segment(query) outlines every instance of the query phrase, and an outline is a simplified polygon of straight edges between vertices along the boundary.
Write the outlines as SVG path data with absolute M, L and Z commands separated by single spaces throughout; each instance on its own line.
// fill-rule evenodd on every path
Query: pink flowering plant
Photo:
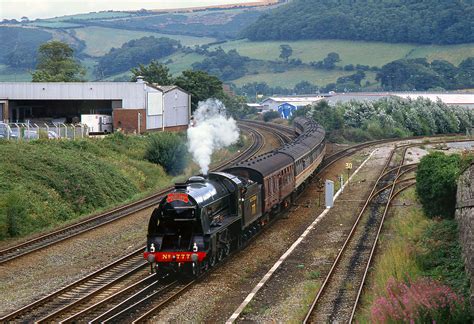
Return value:
M 470 319 L 465 316 L 470 312 L 465 312 L 466 305 L 464 301 L 463 297 L 459 296 L 449 287 L 429 278 L 421 278 L 414 281 L 402 282 L 398 282 L 392 278 L 387 282 L 386 291 L 386 296 L 381 296 L 375 299 L 371 308 L 371 321 L 374 323 L 468 323 Z

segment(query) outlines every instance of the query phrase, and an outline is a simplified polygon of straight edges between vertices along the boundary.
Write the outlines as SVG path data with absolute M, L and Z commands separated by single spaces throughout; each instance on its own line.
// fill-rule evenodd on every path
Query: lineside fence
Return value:
M 87 125 L 79 123 L 77 124 L 57 123 L 33 123 L 29 122 L 21 123 L 12 123 L 0 122 L 0 139 L 20 141 L 27 141 L 41 138 L 48 139 L 81 139 L 89 136 L 89 130 Z

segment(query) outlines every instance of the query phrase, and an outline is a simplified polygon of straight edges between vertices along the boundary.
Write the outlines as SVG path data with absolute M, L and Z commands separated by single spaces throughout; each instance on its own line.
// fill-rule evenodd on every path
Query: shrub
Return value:
M 454 215 L 456 199 L 456 182 L 459 175 L 462 162 L 460 155 L 446 155 L 440 152 L 434 152 L 422 158 L 419 164 L 416 175 L 416 190 L 427 216 L 432 217 L 452 218 Z
M 28 220 L 28 207 L 29 203 L 26 192 L 22 188 L 18 187 L 12 190 L 8 193 L 4 199 L 4 212 L 5 218 L 4 227 L 1 234 L 2 238 L 9 237 L 14 237 L 20 235 L 25 227 L 27 226 Z
M 280 118 L 280 113 L 276 111 L 269 111 L 264 113 L 263 114 L 263 120 L 266 122 L 270 121 L 277 118 Z
M 417 261 L 424 275 L 443 282 L 465 296 L 469 296 L 469 280 L 465 272 L 464 264 L 458 234 L 458 223 L 454 220 L 444 220 L 431 222 L 423 234 L 420 243 L 423 253 L 417 256 Z
M 166 132 L 162 132 L 160 133 L 156 133 L 150 136 L 148 146 L 145 153 L 145 158 L 152 163 L 160 164 L 166 171 L 168 173 L 172 175 L 177 175 L 186 167 L 186 147 L 184 142 L 178 134 Z
M 386 289 L 386 296 L 378 297 L 374 302 L 371 308 L 371 317 L 373 323 L 389 323 L 393 322 L 416 323 L 469 323 L 469 314 L 466 310 L 464 299 L 452 291 L 451 288 L 431 279 L 422 278 L 408 284 L 403 282 L 396 282 L 392 277 L 387 284 Z

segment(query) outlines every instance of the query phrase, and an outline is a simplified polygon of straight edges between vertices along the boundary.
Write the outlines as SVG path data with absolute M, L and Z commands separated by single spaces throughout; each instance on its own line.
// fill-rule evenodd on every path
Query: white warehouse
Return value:
M 179 130 L 187 128 L 191 114 L 191 94 L 176 86 L 160 86 L 147 83 L 140 78 L 135 82 L 0 82 L 0 120 L 12 122 L 45 122 L 58 121 L 70 123 L 76 123 L 80 121 L 82 115 L 92 114 L 111 115 L 113 119 L 113 125 L 115 129 L 120 128 L 127 132 L 138 132 L 158 130 Z

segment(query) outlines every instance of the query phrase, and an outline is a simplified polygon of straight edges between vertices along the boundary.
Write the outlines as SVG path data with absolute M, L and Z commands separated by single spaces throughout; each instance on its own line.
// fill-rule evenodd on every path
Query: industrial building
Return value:
M 308 105 L 312 105 L 321 100 L 329 96 L 330 95 L 320 94 L 322 95 L 308 96 L 297 96 L 275 97 L 270 97 L 261 102 L 262 112 L 269 111 L 278 111 L 283 118 L 289 118 L 294 111 L 301 107 L 304 107 Z
M 435 102 L 439 100 L 447 105 L 460 106 L 468 108 L 474 108 L 474 93 L 453 93 L 407 92 L 406 93 L 394 92 L 359 92 L 339 93 L 332 92 L 324 94 L 301 96 L 290 96 L 278 97 L 276 96 L 270 97 L 258 104 L 247 104 L 256 108 L 261 112 L 272 111 L 278 111 L 283 118 L 288 118 L 295 110 L 308 105 L 312 105 L 321 100 L 327 101 L 330 105 L 334 105 L 338 103 L 346 103 L 351 101 L 368 102 L 372 102 L 391 97 L 396 97 L 413 100 L 421 97 Z
M 187 128 L 191 114 L 191 94 L 176 86 L 160 86 L 144 82 L 140 77 L 136 82 L 0 82 L 0 119 L 9 122 L 24 122 L 28 121 L 42 123 L 58 122 L 65 123 L 77 123 L 81 121 L 81 116 L 94 114 L 112 116 L 114 130 L 121 129 L 126 132 L 139 132 L 161 130 L 179 130 Z

